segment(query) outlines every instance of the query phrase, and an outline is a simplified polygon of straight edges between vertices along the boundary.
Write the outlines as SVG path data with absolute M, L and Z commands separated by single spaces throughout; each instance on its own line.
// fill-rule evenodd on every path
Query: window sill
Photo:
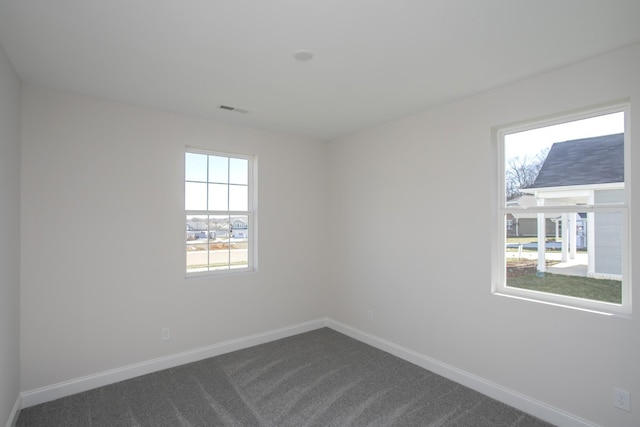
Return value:
M 235 269 L 214 271 L 210 271 L 189 273 L 185 274 L 185 279 L 189 279 L 208 278 L 215 277 L 217 278 L 235 276 L 255 273 L 258 271 L 254 268 L 244 268 L 242 269 Z
M 632 319 L 631 310 L 627 311 L 624 306 L 606 303 L 600 303 L 596 301 L 584 300 L 578 298 L 564 297 L 558 297 L 556 302 L 551 299 L 556 299 L 555 295 L 530 291 L 516 294 L 509 291 L 502 291 L 498 290 L 493 292 L 494 295 L 518 300 L 558 307 L 610 317 L 615 317 L 627 319 Z M 570 303 L 574 301 L 582 302 L 586 301 L 592 306 L 580 306 Z M 537 297 L 540 294 L 549 297 L 544 299 Z M 534 294 L 536 295 L 527 295 L 527 293 Z M 602 306 L 601 308 L 596 306 Z

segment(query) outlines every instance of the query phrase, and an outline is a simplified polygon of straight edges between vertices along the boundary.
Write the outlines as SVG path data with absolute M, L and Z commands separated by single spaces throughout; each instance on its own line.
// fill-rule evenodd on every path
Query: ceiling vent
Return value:
M 224 105 L 220 105 L 219 108 L 224 110 L 231 111 L 239 113 L 244 113 L 244 114 L 248 113 L 248 110 L 231 106 Z

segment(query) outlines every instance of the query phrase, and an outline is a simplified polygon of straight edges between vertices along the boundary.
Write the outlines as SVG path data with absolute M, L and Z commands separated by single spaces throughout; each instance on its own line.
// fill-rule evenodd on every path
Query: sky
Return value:
M 233 158 L 188 152 L 185 155 L 185 210 L 191 210 L 244 211 L 248 210 L 248 159 Z
M 555 142 L 560 142 L 577 139 L 620 133 L 624 133 L 624 112 L 620 112 L 601 116 L 554 125 L 506 135 L 505 138 L 505 160 L 517 157 L 523 158 L 525 155 L 529 158 L 533 158 L 543 149 L 549 147 Z

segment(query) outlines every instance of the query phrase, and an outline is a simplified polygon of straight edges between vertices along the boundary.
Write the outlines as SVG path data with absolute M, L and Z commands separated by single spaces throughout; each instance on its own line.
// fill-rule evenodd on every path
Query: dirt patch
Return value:
M 522 259 L 520 260 L 508 260 L 507 265 L 507 278 L 511 277 L 515 277 L 534 274 L 537 272 L 537 260 Z M 558 263 L 556 261 L 546 261 L 546 266 L 548 267 Z
M 209 245 L 209 249 L 212 250 L 221 250 L 234 249 L 236 248 L 236 244 L 232 243 L 231 244 L 225 243 L 212 243 L 210 244 Z
M 223 250 L 234 249 L 241 248 L 235 243 L 209 243 L 209 250 Z M 203 251 L 207 249 L 203 246 L 197 245 L 191 245 L 187 246 L 187 251 Z

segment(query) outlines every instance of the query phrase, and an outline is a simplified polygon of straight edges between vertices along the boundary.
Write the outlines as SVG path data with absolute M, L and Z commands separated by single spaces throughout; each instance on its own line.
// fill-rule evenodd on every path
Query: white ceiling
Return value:
M 237 0 L 0 0 L 0 39 L 14 67 L 24 82 L 219 120 L 328 140 L 408 115 L 497 86 L 640 41 L 640 0 Z M 300 48 L 314 52 L 312 61 L 297 62 L 292 54 Z M 221 103 L 249 110 L 246 114 L 219 110 Z

